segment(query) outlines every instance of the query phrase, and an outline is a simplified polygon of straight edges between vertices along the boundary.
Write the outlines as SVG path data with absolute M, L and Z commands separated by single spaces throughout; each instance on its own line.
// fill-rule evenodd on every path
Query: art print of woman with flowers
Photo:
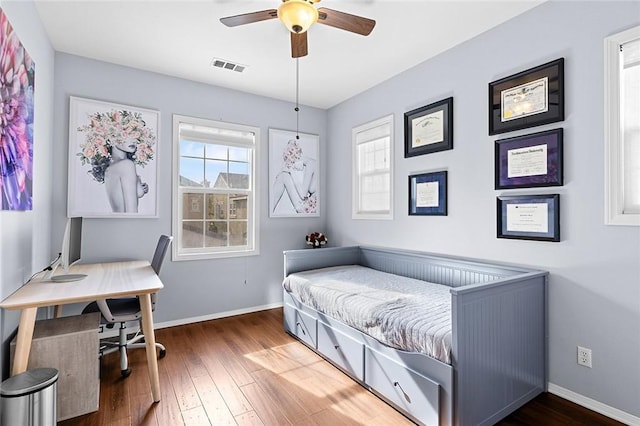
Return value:
M 282 169 L 275 177 L 271 190 L 272 200 L 271 199 L 272 214 L 276 212 L 285 203 L 292 206 L 296 213 L 318 213 L 317 192 L 318 183 L 317 170 L 317 163 L 316 159 L 304 154 L 299 142 L 295 139 L 291 139 L 287 143 L 282 152 L 282 157 L 283 163 Z
M 77 127 L 77 131 L 84 136 L 84 140 L 79 144 L 79 150 L 76 154 L 82 165 L 89 165 L 87 172 L 96 183 L 103 184 L 110 208 L 113 213 L 139 213 L 139 200 L 149 192 L 149 185 L 143 181 L 138 172 L 138 167 L 143 167 L 154 158 L 154 146 L 156 142 L 155 130 L 150 128 L 143 118 L 141 113 L 125 109 L 111 109 L 103 112 L 96 112 L 88 114 L 86 124 Z

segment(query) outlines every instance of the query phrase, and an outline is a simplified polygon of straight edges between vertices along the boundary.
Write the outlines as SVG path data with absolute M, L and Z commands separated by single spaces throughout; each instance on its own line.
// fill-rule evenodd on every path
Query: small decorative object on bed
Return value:
M 306 244 L 310 245 L 314 248 L 319 248 L 327 244 L 328 240 L 326 236 L 323 233 L 319 232 L 313 232 L 305 237 L 306 243 Z
M 287 331 L 372 392 L 419 424 L 443 426 L 458 425 L 493 425 L 546 390 L 546 302 L 547 272 L 512 266 L 403 250 L 356 246 L 352 247 L 333 247 L 313 253 L 308 250 L 284 251 L 284 326 Z
M 502 79 L 489 83 L 489 135 L 497 134 L 511 131 L 564 120 L 564 57 Z
M 527 188 L 532 187 L 563 186 L 563 128 L 495 141 L 495 189 Z
M 441 151 L 453 149 L 453 97 L 449 98 L 415 109 L 404 114 L 405 158 Z

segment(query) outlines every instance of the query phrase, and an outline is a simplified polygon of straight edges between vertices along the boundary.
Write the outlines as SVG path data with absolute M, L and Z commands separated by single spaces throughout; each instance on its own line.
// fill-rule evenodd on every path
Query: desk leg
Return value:
M 17 337 L 12 374 L 13 376 L 26 371 L 30 352 L 37 311 L 37 307 L 26 308 L 21 311 Z
M 142 324 L 144 332 L 146 348 L 147 361 L 152 394 L 154 402 L 160 402 L 160 388 L 158 368 L 155 344 L 155 335 L 153 323 L 151 297 L 150 293 L 139 296 L 142 313 Z
M 63 310 L 63 305 L 56 305 L 54 309 L 54 318 L 60 318 L 64 315 L 61 314 L 63 313 L 62 308 Z

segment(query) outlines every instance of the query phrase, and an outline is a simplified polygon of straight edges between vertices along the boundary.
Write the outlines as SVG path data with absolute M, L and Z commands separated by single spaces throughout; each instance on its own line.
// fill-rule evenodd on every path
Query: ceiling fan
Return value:
M 293 59 L 308 55 L 307 40 L 307 31 L 315 22 L 366 36 L 370 34 L 375 25 L 375 20 L 362 17 L 326 8 L 317 8 L 313 5 L 321 0 L 282 0 L 282 4 L 277 9 L 271 9 L 221 18 L 220 22 L 227 26 L 232 27 L 267 20 L 279 18 L 291 33 L 291 51 Z

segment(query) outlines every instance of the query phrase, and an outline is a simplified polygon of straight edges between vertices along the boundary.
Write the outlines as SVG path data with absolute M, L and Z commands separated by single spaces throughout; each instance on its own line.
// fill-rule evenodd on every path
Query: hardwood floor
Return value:
M 282 325 L 282 309 L 274 309 L 240 316 L 157 330 L 156 339 L 167 347 L 167 356 L 158 363 L 163 400 L 156 404 L 152 403 L 144 350 L 130 351 L 131 376 L 125 379 L 120 378 L 118 354 L 112 354 L 103 359 L 101 369 L 100 411 L 60 422 L 59 426 L 86 425 L 221 425 L 413 425 L 410 421 L 284 332 Z M 550 394 L 543 394 L 498 424 L 503 426 L 520 425 L 550 426 L 561 425 L 618 425 L 622 424 Z

